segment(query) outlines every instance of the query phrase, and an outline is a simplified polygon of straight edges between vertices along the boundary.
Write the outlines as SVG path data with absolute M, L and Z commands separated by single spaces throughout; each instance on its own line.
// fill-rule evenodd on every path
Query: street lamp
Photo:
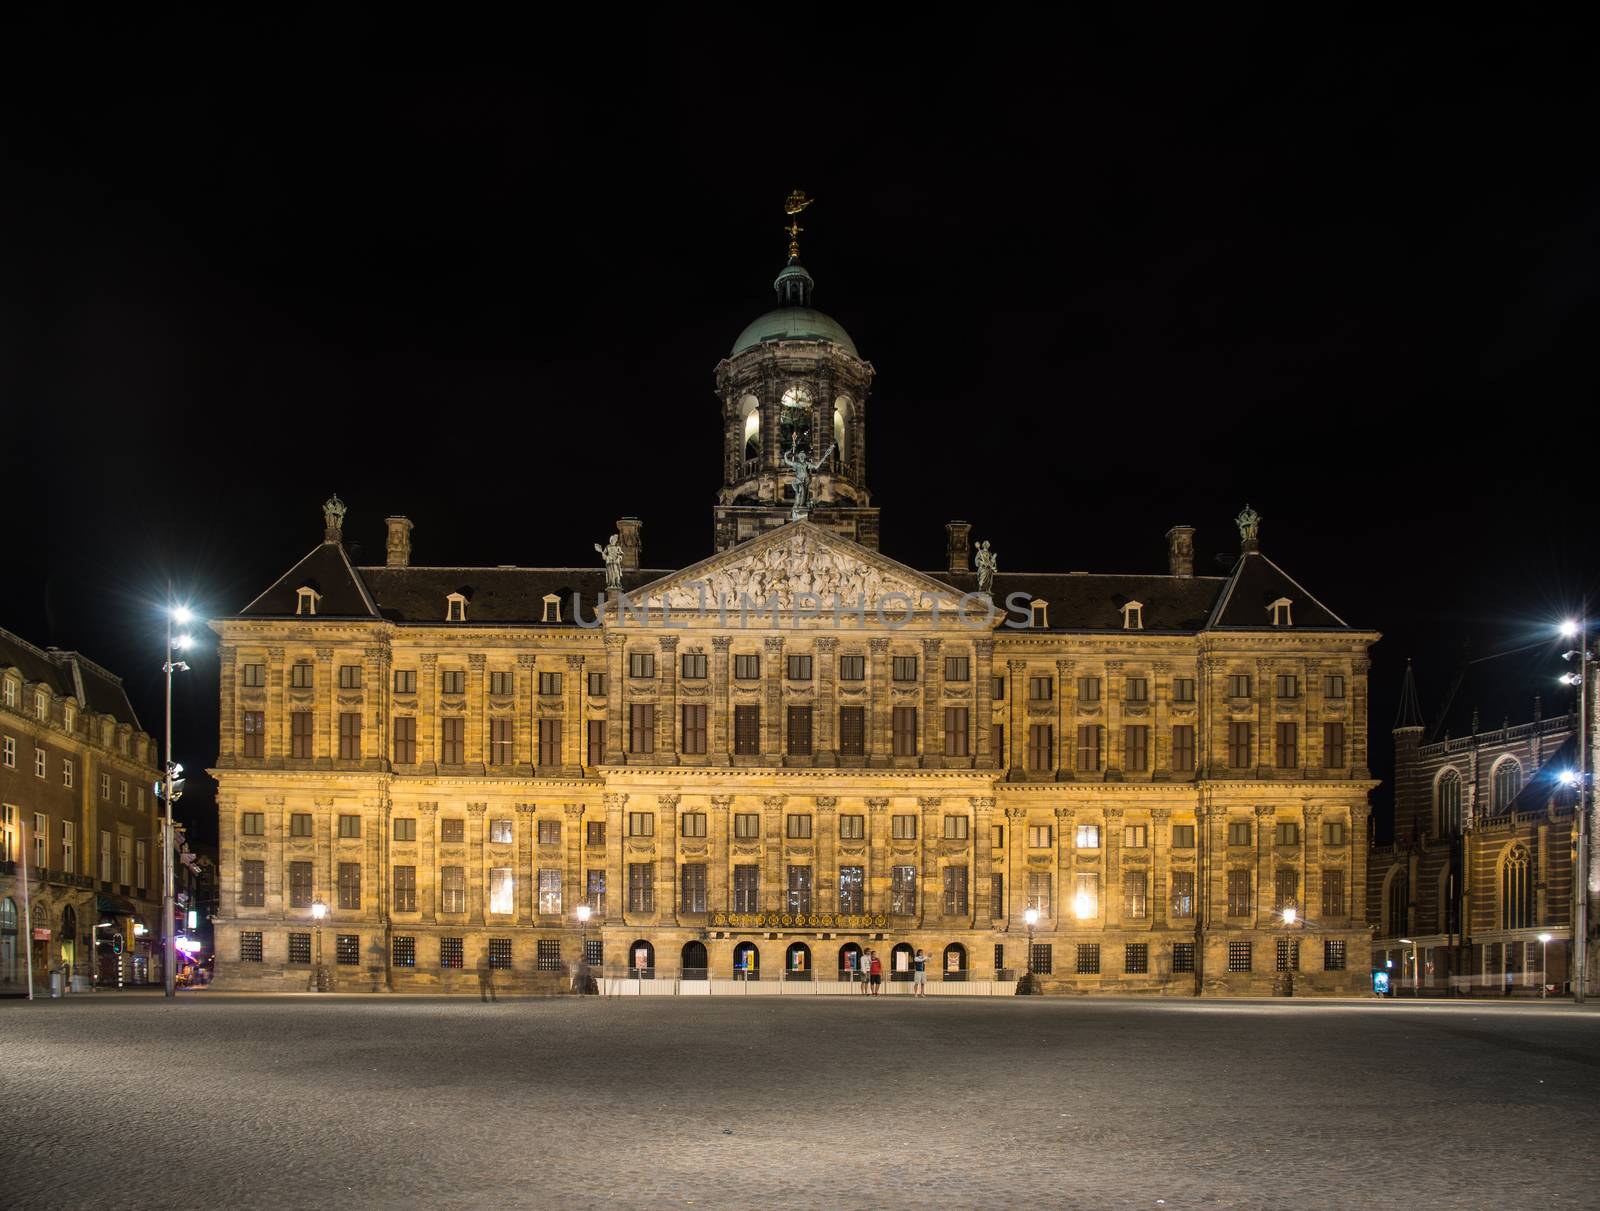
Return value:
M 1536 936 L 1541 944 L 1541 999 L 1546 999 L 1548 983 L 1547 976 L 1547 946 L 1554 936 L 1548 932 L 1542 932 Z
M 1295 946 L 1292 933 L 1298 919 L 1297 909 L 1292 905 L 1286 905 L 1280 913 L 1286 928 L 1284 966 L 1285 979 L 1284 983 L 1286 995 L 1292 997 L 1294 993 L 1293 979 L 1295 952 Z
M 575 914 L 580 924 L 580 954 L 574 969 L 574 991 L 581 995 L 587 992 L 588 977 L 587 968 L 587 926 L 593 911 L 589 903 L 580 903 L 576 909 Z
M 1029 908 L 1025 910 L 1024 919 L 1028 929 L 1028 948 L 1026 970 L 1031 982 L 1031 977 L 1034 972 L 1034 941 L 1035 931 L 1040 915 L 1038 908 Z
M 1590 869 L 1591 863 L 1592 830 L 1589 815 L 1589 739 L 1587 731 L 1587 702 L 1592 654 L 1588 633 L 1587 604 L 1577 620 L 1566 620 L 1560 626 L 1560 634 L 1565 638 L 1578 638 L 1578 648 L 1563 653 L 1563 659 L 1577 662 L 1576 671 L 1561 676 L 1560 681 L 1578 688 L 1578 768 L 1575 778 L 1569 781 L 1563 777 L 1563 785 L 1577 785 L 1577 869 L 1573 882 L 1571 967 L 1575 974 L 1572 982 L 1574 1003 L 1585 1002 L 1588 961 L 1588 902 L 1593 873 Z
M 174 998 L 176 989 L 176 932 L 174 927 L 175 891 L 173 804 L 181 795 L 183 787 L 182 766 L 174 763 L 172 755 L 172 676 L 175 671 L 189 671 L 188 663 L 173 659 L 173 653 L 190 650 L 194 640 L 186 633 L 174 634 L 173 625 L 184 626 L 193 620 L 193 614 L 186 606 L 178 605 L 167 609 L 166 630 L 166 653 L 163 665 L 165 677 L 165 757 L 162 783 L 157 787 L 165 806 L 162 824 L 163 876 L 164 993 L 167 998 Z
M 1408 938 L 1399 938 L 1398 941 L 1403 945 L 1410 945 L 1413 949 L 1412 959 L 1414 974 L 1414 997 L 1420 997 L 1420 982 L 1421 978 L 1419 946 L 1416 942 Z
M 314 976 L 316 991 L 325 991 L 324 971 L 322 953 L 322 923 L 328 912 L 328 905 L 320 898 L 315 898 L 312 904 L 312 914 L 315 924 L 315 957 Z

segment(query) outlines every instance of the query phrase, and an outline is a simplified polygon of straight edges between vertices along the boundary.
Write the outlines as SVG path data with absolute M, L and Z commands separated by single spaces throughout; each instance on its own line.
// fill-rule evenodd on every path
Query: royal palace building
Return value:
M 715 372 L 724 441 L 710 555 L 687 569 L 645 568 L 639 519 L 621 519 L 596 568 L 413 566 L 411 520 L 389 516 L 385 564 L 357 567 L 346 552 L 343 503 L 327 502 L 321 543 L 237 615 L 215 621 L 221 653 L 219 984 L 238 988 L 435 989 L 563 989 L 580 952 L 612 978 L 834 982 L 869 947 L 900 977 L 918 947 L 932 955 L 932 980 L 1000 986 L 1031 967 L 1046 991 L 1175 993 L 1358 992 L 1367 984 L 1368 651 L 1378 634 L 1349 626 L 1261 552 L 1257 515 L 1240 515 L 1241 552 L 1227 576 L 1195 575 L 1192 528 L 1174 526 L 1160 575 L 1001 571 L 964 522 L 949 523 L 946 567 L 919 571 L 884 555 L 867 471 L 872 368 L 839 324 L 812 308 L 813 282 L 792 248 L 774 308 L 746 328 Z

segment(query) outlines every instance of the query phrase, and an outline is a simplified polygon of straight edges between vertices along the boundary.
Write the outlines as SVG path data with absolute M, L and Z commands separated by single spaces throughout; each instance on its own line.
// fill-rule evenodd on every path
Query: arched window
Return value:
M 708 958 L 706 946 L 698 941 L 690 941 L 683 946 L 681 956 L 681 978 L 688 980 L 705 980 L 708 976 Z
M 1492 778 L 1493 811 L 1499 813 L 1507 811 L 1522 788 L 1522 773 L 1520 765 L 1515 758 L 1507 757 L 1494 767 Z
M 746 395 L 741 401 L 743 444 L 743 458 L 747 460 L 759 459 L 761 452 L 760 413 L 759 402 L 754 395 Z
M 854 452 L 851 441 L 853 414 L 851 402 L 847 397 L 841 396 L 836 399 L 832 418 L 833 440 L 837 450 L 838 464 L 850 464 L 853 460 Z
M 627 959 L 630 978 L 643 979 L 653 979 L 655 966 L 654 947 L 648 940 L 637 940 L 628 948 Z
M 945 948 L 942 967 L 945 982 L 962 981 L 967 980 L 968 964 L 966 948 L 958 943 L 951 943 Z
M 0 901 L 0 932 L 15 932 L 18 927 L 18 913 L 15 901 L 8 897 Z
M 1437 780 L 1435 792 L 1435 835 L 1447 837 L 1459 835 L 1462 828 L 1461 799 L 1461 777 L 1454 768 L 1447 768 Z
M 853 980 L 861 969 L 861 948 L 857 943 L 851 942 L 841 946 L 838 957 L 839 979 L 845 981 Z
M 1409 933 L 1409 890 L 1407 873 L 1404 869 L 1396 868 L 1391 873 L 1386 899 L 1385 920 L 1385 936 L 1398 937 Z
M 754 943 L 742 942 L 735 947 L 733 958 L 734 975 L 736 979 L 759 979 L 760 967 L 760 952 Z
M 1533 884 L 1529 851 L 1520 844 L 1513 847 L 1507 855 L 1502 870 L 1501 905 L 1502 929 L 1517 929 L 1530 927 L 1533 923 Z
M 913 972 L 913 963 L 914 949 L 909 943 L 902 943 L 895 946 L 891 952 L 889 979 L 893 981 L 911 981 Z
M 785 977 L 789 980 L 810 980 L 812 976 L 810 947 L 803 943 L 795 942 L 788 947 L 785 958 Z

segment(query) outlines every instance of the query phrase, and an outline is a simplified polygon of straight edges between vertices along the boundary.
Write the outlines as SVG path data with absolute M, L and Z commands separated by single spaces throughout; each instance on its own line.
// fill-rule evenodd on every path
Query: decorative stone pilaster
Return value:
M 657 736 L 655 761 L 660 764 L 677 764 L 679 760 L 677 732 L 678 711 L 677 690 L 678 675 L 677 652 L 679 637 L 675 635 L 664 635 L 659 639 L 661 666 L 656 728 Z

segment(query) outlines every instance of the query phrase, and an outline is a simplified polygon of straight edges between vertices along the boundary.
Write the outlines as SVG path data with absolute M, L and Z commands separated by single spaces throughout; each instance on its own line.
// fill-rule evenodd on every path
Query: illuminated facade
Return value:
M 918 571 L 881 554 L 866 458 L 872 369 L 840 326 L 811 306 L 812 278 L 793 257 L 776 283 L 779 306 L 749 325 L 715 375 L 725 428 L 712 555 L 685 570 L 644 568 L 640 521 L 618 521 L 615 563 L 626 602 L 599 606 L 603 569 L 413 567 L 411 521 L 389 517 L 385 565 L 358 568 L 345 553 L 343 504 L 328 502 L 322 543 L 238 615 L 213 622 L 221 642 L 219 983 L 231 987 L 334 988 L 561 988 L 583 942 L 611 975 L 639 969 L 658 980 L 833 980 L 863 947 L 875 948 L 891 976 L 921 947 L 936 981 L 1001 983 L 1031 964 L 1048 992 L 1259 993 L 1281 985 L 1288 967 L 1300 992 L 1353 993 L 1366 985 L 1367 653 L 1377 634 L 1350 627 L 1260 552 L 1254 513 L 1241 515 L 1241 555 L 1227 576 L 1195 576 L 1192 528 L 1169 531 L 1167 569 L 1152 575 L 999 572 L 981 593 L 968 524 L 950 523 L 946 567 Z M 595 909 L 586 928 L 574 919 L 580 901 Z

